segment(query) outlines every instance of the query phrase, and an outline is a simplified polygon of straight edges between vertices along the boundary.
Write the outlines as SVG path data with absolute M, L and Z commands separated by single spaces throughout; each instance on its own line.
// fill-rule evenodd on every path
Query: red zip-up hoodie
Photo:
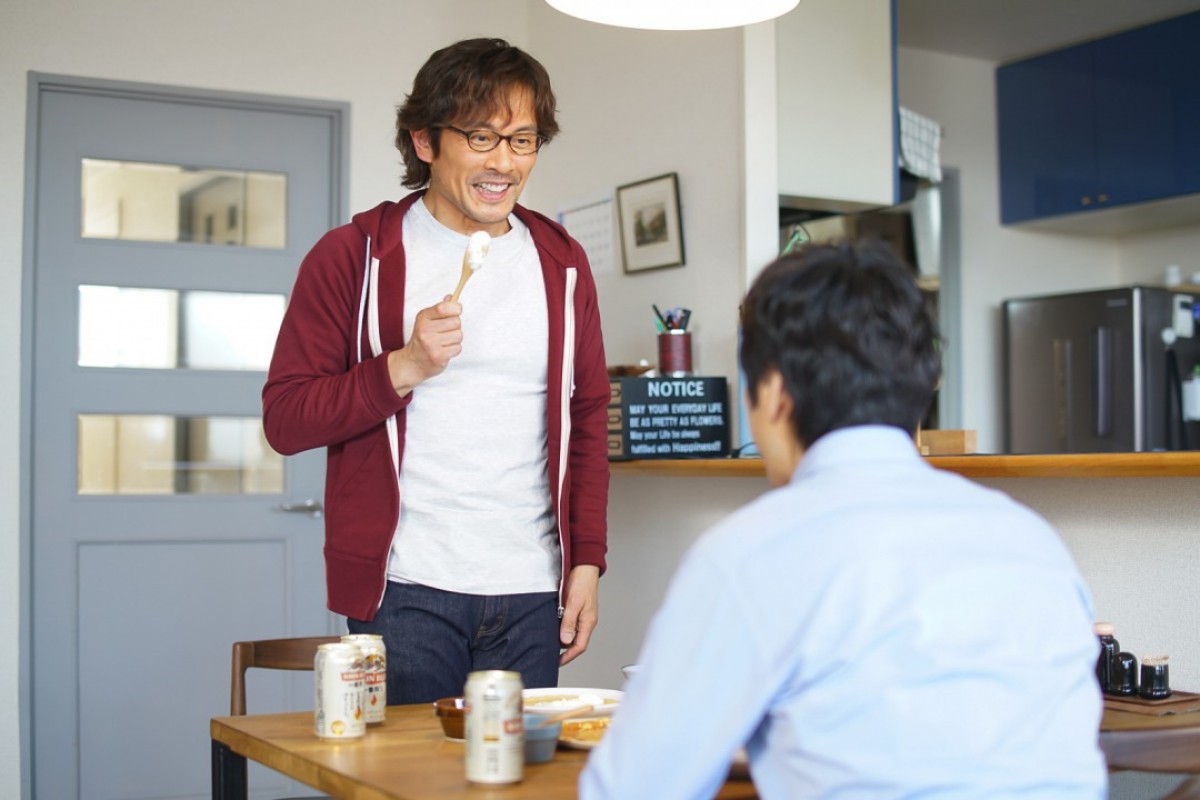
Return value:
M 270 445 L 285 456 L 317 447 L 328 447 L 325 495 L 325 550 L 328 608 L 351 618 L 370 622 L 378 609 L 386 584 L 387 563 L 402 501 L 397 478 L 404 451 L 405 408 L 419 388 L 401 398 L 393 388 L 387 366 L 387 352 L 403 347 L 405 255 L 402 239 L 402 216 L 424 192 L 415 192 L 397 203 L 385 202 L 324 235 L 303 260 L 285 313 L 263 393 L 263 426 Z M 607 407 L 610 396 L 594 281 L 583 249 L 555 221 L 517 205 L 513 212 L 529 228 L 541 262 L 548 311 L 547 450 L 551 497 L 561 542 L 560 606 L 565 604 L 565 579 L 572 567 L 585 564 L 605 569 L 608 488 Z

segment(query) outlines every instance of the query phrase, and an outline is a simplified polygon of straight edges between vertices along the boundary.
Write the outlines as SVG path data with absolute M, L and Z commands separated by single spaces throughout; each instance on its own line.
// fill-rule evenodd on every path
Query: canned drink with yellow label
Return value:
M 519 782 L 523 778 L 524 744 L 522 691 L 523 685 L 519 673 L 514 671 L 489 670 L 470 673 L 464 689 L 466 757 L 466 777 L 469 782 L 484 784 L 503 784 Z
M 358 645 L 362 652 L 364 664 L 364 689 L 363 708 L 365 721 L 369 724 L 380 723 L 385 720 L 387 675 L 386 650 L 382 635 L 378 634 L 346 634 L 341 637 L 342 642 Z
M 316 736 L 323 738 L 343 739 L 360 737 L 365 734 L 366 727 L 363 709 L 364 683 L 364 666 L 362 652 L 358 645 L 346 643 L 320 644 L 314 662 L 314 681 L 315 699 L 314 718 Z

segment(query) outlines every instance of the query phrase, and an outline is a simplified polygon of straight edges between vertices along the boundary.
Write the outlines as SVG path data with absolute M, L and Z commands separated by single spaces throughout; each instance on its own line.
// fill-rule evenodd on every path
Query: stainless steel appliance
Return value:
M 1200 359 L 1196 325 L 1198 295 L 1163 288 L 1132 286 L 1086 292 L 1007 300 L 1003 303 L 1006 442 L 1006 453 L 1109 452 L 1200 449 L 1200 424 L 1188 418 L 1184 396 L 1200 385 L 1190 379 Z

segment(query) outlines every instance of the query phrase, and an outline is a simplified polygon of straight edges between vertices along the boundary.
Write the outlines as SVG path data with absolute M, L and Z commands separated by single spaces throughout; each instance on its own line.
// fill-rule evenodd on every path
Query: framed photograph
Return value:
M 620 232 L 625 272 L 630 273 L 685 265 L 677 172 L 664 175 L 618 187 L 617 198 Z

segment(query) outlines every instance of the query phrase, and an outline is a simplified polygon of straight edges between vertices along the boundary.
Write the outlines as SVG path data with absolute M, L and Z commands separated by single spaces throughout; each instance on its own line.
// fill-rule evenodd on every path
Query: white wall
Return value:
M 635 662 L 652 614 L 658 606 L 681 556 L 703 531 L 768 488 L 766 478 L 737 478 L 703 479 L 614 473 L 609 504 L 609 571 L 601 583 L 600 622 L 587 653 L 562 671 L 561 685 L 620 688 L 622 684 L 621 666 Z
M 1098 619 L 1113 621 L 1120 646 L 1138 656 L 1169 654 L 1172 684 L 1177 688 L 1193 690 L 1200 685 L 1200 589 L 1195 577 L 1200 566 L 1200 531 L 1195 522 L 1195 500 L 1200 481 L 1193 478 L 1135 478 L 1090 480 L 1064 479 L 1009 479 L 981 481 L 1040 511 L 1059 530 L 1073 554 L 1092 591 Z
M 1200 283 L 1191 277 L 1200 271 L 1200 224 L 1192 226 L 1156 231 L 1122 237 L 1118 244 L 1121 279 L 1122 283 L 1161 283 L 1164 279 L 1165 266 L 1172 264 L 1179 265 L 1185 283 Z
M 611 192 L 618 186 L 670 172 L 678 172 L 686 266 L 625 275 L 617 245 L 615 273 L 597 276 L 608 364 L 636 364 L 639 359 L 657 360 L 652 302 L 662 309 L 680 305 L 691 309 L 695 371 L 704 375 L 736 375 L 736 322 L 741 293 L 742 262 L 740 228 L 741 30 L 694 32 L 647 32 L 584 23 L 536 2 L 530 9 L 530 38 L 554 81 L 563 132 L 544 152 L 533 181 L 542 209 L 555 210 L 597 193 Z
M 618 262 L 615 274 L 597 276 L 608 361 L 612 365 L 656 360 L 651 304 L 691 307 L 697 372 L 731 377 L 731 395 L 735 393 L 737 308 L 743 289 L 741 111 L 742 31 L 656 33 L 588 25 L 536 3 L 530 13 L 530 39 L 554 80 L 563 132 L 544 153 L 535 182 L 540 204 L 549 209 L 641 179 L 673 171 L 679 173 L 686 266 L 625 276 Z M 701 530 L 765 488 L 761 480 L 733 480 L 697 487 L 687 479 L 643 479 L 617 474 L 609 507 L 609 575 L 602 583 L 600 625 L 587 654 L 565 670 L 561 680 L 568 685 L 620 687 L 620 666 L 634 661 L 645 627 L 681 554 Z

